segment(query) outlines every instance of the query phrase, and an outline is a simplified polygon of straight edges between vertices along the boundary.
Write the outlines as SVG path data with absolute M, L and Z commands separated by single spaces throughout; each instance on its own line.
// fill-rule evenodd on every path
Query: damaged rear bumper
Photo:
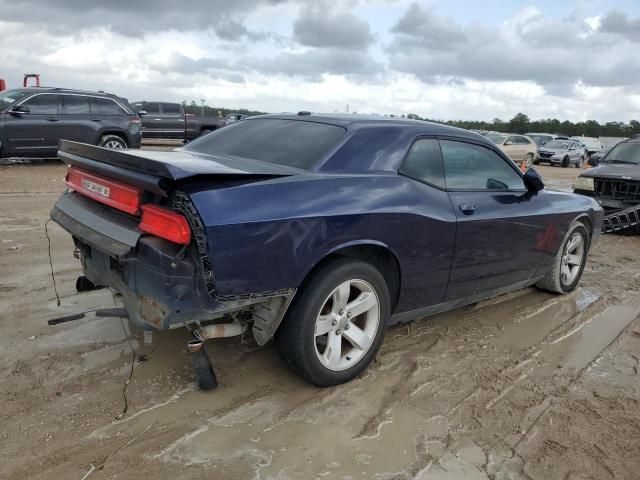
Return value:
M 283 291 L 250 294 L 234 297 L 222 297 L 210 292 L 205 284 L 197 249 L 180 246 L 159 238 L 142 234 L 137 228 L 137 222 L 135 218 L 101 205 L 73 192 L 64 193 L 52 210 L 51 217 L 73 236 L 77 247 L 80 251 L 84 274 L 94 285 L 110 287 L 121 294 L 130 319 L 138 324 L 158 329 L 167 329 L 216 319 L 228 314 L 245 311 L 250 312 L 253 322 L 253 332 L 259 344 L 264 344 L 273 335 L 295 293 L 294 289 Z

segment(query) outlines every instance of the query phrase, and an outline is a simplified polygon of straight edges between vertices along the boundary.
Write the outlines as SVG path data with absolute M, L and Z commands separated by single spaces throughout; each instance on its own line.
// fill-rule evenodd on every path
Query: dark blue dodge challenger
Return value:
M 560 294 L 573 290 L 579 282 L 591 243 L 600 232 L 603 214 L 596 200 L 568 193 L 547 191 L 535 169 L 523 174 L 495 145 L 478 134 L 427 122 L 356 116 L 270 115 L 248 119 L 207 135 L 173 152 L 113 150 L 63 141 L 58 155 L 69 165 L 66 181 L 69 188 L 53 207 L 51 217 L 73 236 L 84 268 L 83 289 L 107 286 L 120 293 L 129 319 L 148 328 L 163 329 L 185 326 L 195 335 L 188 348 L 202 360 L 202 341 L 211 338 L 238 335 L 249 329 L 260 346 L 274 338 L 278 351 L 291 368 L 316 385 L 327 386 L 351 380 L 365 369 L 379 349 L 387 325 L 411 320 L 531 285 Z M 204 389 L 213 385 L 201 368 L 199 382 Z

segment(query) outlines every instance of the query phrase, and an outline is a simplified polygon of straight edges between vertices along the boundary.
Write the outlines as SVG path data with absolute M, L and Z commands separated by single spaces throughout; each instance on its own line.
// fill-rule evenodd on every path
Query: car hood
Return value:
M 66 140 L 61 140 L 58 156 L 66 162 L 72 164 L 87 159 L 175 181 L 201 175 L 240 175 L 285 176 L 298 174 L 304 171 L 293 167 L 262 161 L 230 156 L 214 155 L 208 155 L 179 148 L 169 151 L 160 151 L 129 149 L 108 149 Z
M 568 149 L 556 148 L 543 147 L 545 146 L 539 148 L 539 152 L 542 153 L 551 153 L 553 154 L 564 153 L 568 152 Z
M 580 175 L 581 177 L 596 178 L 605 178 L 616 179 L 635 180 L 640 181 L 640 165 L 620 164 L 600 164 L 602 165 L 587 170 Z

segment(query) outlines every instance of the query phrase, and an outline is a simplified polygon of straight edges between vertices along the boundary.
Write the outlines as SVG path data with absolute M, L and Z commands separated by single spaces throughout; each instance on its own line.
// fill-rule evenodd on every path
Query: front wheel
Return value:
M 552 267 L 545 277 L 535 285 L 541 289 L 561 294 L 573 291 L 576 287 L 580 279 L 584 269 L 590 244 L 590 237 L 584 225 L 578 222 L 573 224 L 566 235 L 562 245 L 557 253 Z
M 120 137 L 116 135 L 110 134 L 112 135 L 106 135 L 102 136 L 100 140 L 98 146 L 111 149 L 122 149 L 127 148 L 127 143 Z
M 213 130 L 208 129 L 204 129 L 200 131 L 200 135 L 198 136 L 203 136 L 211 132 Z
M 350 259 L 340 259 L 327 264 L 315 273 L 313 277 L 298 293 L 275 337 L 275 344 L 280 355 L 294 371 L 310 382 L 318 386 L 325 387 L 347 382 L 362 373 L 373 359 L 383 340 L 385 329 L 390 313 L 390 297 L 387 285 L 380 271 L 370 264 Z
M 565 157 L 562 161 L 562 163 L 561 164 L 563 168 L 565 168 L 569 167 L 570 163 L 570 161 L 569 157 Z

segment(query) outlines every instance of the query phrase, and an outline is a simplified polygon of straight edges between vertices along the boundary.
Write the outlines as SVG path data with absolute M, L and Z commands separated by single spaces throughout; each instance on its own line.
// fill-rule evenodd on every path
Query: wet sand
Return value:
M 108 291 L 75 294 L 74 281 L 80 271 L 69 236 L 56 225 L 49 223 L 53 260 L 62 306 L 57 307 L 52 287 L 43 224 L 53 203 L 63 188 L 64 166 L 49 162 L 36 165 L 0 166 L 0 354 L 0 478 L 82 479 L 94 467 L 87 479 L 126 478 L 189 479 L 570 479 L 634 479 L 640 470 L 640 274 L 640 237 L 604 236 L 593 249 L 579 290 L 561 297 L 529 289 L 390 329 L 377 359 L 360 379 L 333 389 L 318 389 L 303 382 L 282 363 L 271 345 L 259 349 L 251 340 L 229 339 L 208 343 L 221 386 L 209 394 L 197 391 L 186 350 L 186 331 L 159 332 L 149 341 L 114 318 L 93 317 L 53 327 L 47 326 L 47 319 L 114 304 Z M 567 190 L 579 169 L 539 167 L 550 186 Z M 135 361 L 133 377 L 126 391 L 130 409 L 121 420 L 114 419 L 123 409 L 122 390 L 133 361 L 128 339 L 138 355 L 147 354 L 148 361 Z

